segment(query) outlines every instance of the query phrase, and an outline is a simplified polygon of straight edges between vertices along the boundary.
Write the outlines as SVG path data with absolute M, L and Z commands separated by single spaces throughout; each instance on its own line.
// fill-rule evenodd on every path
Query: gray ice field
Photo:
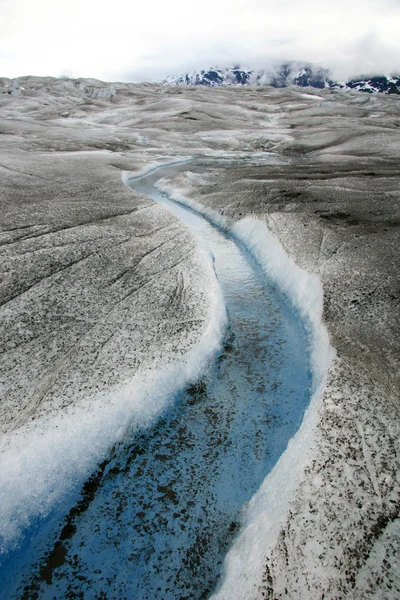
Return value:
M 0 520 L 1 552 L 7 557 L 17 546 L 24 530 L 47 515 L 71 493 L 75 482 L 88 476 L 122 436 L 128 421 L 145 428 L 163 409 L 160 387 L 166 389 L 196 373 L 196 356 L 205 361 L 217 347 L 224 321 L 212 262 L 182 221 L 160 204 L 126 187 L 127 173 L 137 176 L 158 165 L 193 158 L 186 171 L 172 173 L 157 186 L 235 232 L 251 248 L 252 235 L 262 249 L 267 230 L 237 223 L 250 216 L 266 226 L 296 264 L 313 277 L 316 287 L 301 289 L 303 279 L 286 262 L 274 264 L 275 279 L 291 299 L 301 297 L 296 308 L 308 304 L 315 332 L 327 328 L 336 356 L 327 370 L 323 392 L 314 395 L 304 423 L 273 472 L 244 511 L 213 598 L 224 599 L 400 599 L 399 456 L 399 258 L 400 142 L 399 97 L 344 91 L 255 88 L 202 89 L 27 77 L 14 80 L 0 79 L 0 294 L 1 394 Z M 314 311 L 311 297 L 321 282 L 324 290 L 322 325 L 317 300 Z M 311 348 L 314 368 L 323 367 L 325 348 L 317 344 Z

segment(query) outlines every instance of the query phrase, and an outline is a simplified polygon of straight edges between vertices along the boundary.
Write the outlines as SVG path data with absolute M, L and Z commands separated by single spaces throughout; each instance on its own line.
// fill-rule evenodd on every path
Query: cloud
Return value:
M 344 48 L 340 56 L 332 59 L 331 67 L 336 76 L 344 78 L 348 76 L 365 75 L 372 75 L 382 73 L 400 72 L 399 64 L 400 50 L 400 43 L 396 42 L 389 43 L 384 39 L 375 31 L 370 31 L 361 36 L 358 40 Z
M 213 65 L 230 66 L 235 63 L 250 67 L 261 68 L 283 60 L 303 60 L 330 67 L 341 77 L 358 73 L 400 71 L 398 32 L 400 20 L 400 3 L 396 0 L 338 0 L 334 2 L 323 0 L 232 0 L 206 0 L 196 3 L 179 0 L 144 2 L 115 0 L 111 3 L 100 0 L 57 0 L 36 0 L 1 0 L 0 5 L 0 32 L 3 54 L 0 58 L 0 76 L 17 76 L 29 74 L 58 75 L 67 72 L 74 76 L 96 77 L 107 80 L 153 80 L 184 71 Z

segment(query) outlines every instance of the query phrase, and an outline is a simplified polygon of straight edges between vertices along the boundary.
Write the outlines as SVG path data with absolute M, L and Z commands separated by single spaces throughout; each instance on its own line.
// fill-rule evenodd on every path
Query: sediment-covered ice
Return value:
M 400 572 L 396 566 L 399 480 L 399 311 L 398 298 L 399 229 L 398 96 L 320 90 L 321 101 L 293 89 L 182 89 L 149 85 L 113 84 L 112 97 L 93 98 L 90 83 L 30 77 L 19 79 L 20 95 L 1 94 L 1 231 L 0 339 L 2 344 L 0 426 L 3 433 L 54 411 L 62 414 L 69 403 L 100 391 L 106 394 L 152 355 L 159 356 L 175 348 L 178 358 L 191 331 L 195 339 L 202 329 L 179 307 L 182 319 L 176 327 L 166 304 L 179 282 L 180 271 L 170 271 L 164 260 L 176 244 L 176 224 L 167 221 L 143 198 L 134 201 L 120 181 L 120 170 L 140 172 L 150 164 L 162 162 L 160 157 L 203 156 L 206 173 L 193 182 L 192 190 L 177 184 L 185 196 L 223 216 L 229 226 L 247 216 L 264 222 L 297 264 L 320 277 L 324 288 L 324 318 L 337 353 L 317 415 L 306 467 L 293 492 L 289 512 L 274 548 L 257 561 L 263 586 L 251 591 L 250 598 L 370 597 L 391 600 L 400 594 Z M 135 286 L 143 282 L 150 273 L 149 294 L 135 294 Z M 166 312 L 170 344 L 159 344 Z M 257 575 L 248 564 L 251 574 L 244 586 L 254 583 Z M 178 235 L 180 247 L 188 248 L 188 239 Z M 198 298 L 191 287 L 184 300 Z M 0 80 L 0 85 L 16 87 L 11 80 Z M 162 298 L 160 310 L 149 299 Z M 247 539 L 259 543 L 249 528 Z M 231 558 L 240 556 L 241 541 Z M 193 266 L 191 261 L 183 267 L 189 272 Z M 111 86 L 96 81 L 98 88 Z

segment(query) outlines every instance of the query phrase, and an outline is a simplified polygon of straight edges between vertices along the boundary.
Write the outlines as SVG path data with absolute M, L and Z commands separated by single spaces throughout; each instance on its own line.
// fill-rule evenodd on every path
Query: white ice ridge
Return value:
M 300 477 L 312 453 L 316 420 L 325 385 L 326 374 L 336 353 L 330 344 L 327 330 L 322 320 L 323 304 L 323 289 L 319 278 L 299 267 L 285 251 L 280 243 L 272 234 L 264 222 L 254 218 L 244 218 L 231 227 L 226 219 L 214 211 L 186 198 L 183 190 L 177 189 L 166 180 L 161 180 L 155 185 L 171 198 L 192 208 L 228 231 L 248 249 L 265 272 L 279 287 L 299 311 L 309 329 L 311 341 L 311 363 L 313 378 L 313 394 L 299 430 L 289 442 L 287 448 L 244 510 L 242 516 L 240 532 L 227 555 L 224 564 L 224 574 L 219 588 L 211 600 L 249 600 L 255 598 L 261 584 L 266 556 L 276 543 L 281 528 L 288 514 L 290 503 Z
M 122 436 L 128 425 L 148 427 L 165 407 L 177 391 L 199 376 L 221 344 L 227 319 L 225 305 L 210 256 L 199 250 L 210 300 L 207 325 L 201 338 L 185 357 L 179 357 L 179 361 L 157 370 L 157 365 L 148 364 L 146 370 L 135 376 L 128 385 L 109 394 L 87 399 L 54 416 L 38 419 L 3 437 L 0 444 L 0 557 L 17 543 L 23 530 L 34 519 L 47 516 L 59 503 L 61 512 L 66 511 L 63 502 L 68 494 L 79 487 L 107 455 L 108 451 Z

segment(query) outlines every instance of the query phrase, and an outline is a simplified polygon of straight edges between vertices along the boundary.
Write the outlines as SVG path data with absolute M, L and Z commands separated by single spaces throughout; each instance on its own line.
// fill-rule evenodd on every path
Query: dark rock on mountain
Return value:
M 377 76 L 375 77 L 361 79 L 357 79 L 346 82 L 346 86 L 349 88 L 370 93 L 375 93 L 379 92 L 387 94 L 400 94 L 400 77 L 395 77 Z

